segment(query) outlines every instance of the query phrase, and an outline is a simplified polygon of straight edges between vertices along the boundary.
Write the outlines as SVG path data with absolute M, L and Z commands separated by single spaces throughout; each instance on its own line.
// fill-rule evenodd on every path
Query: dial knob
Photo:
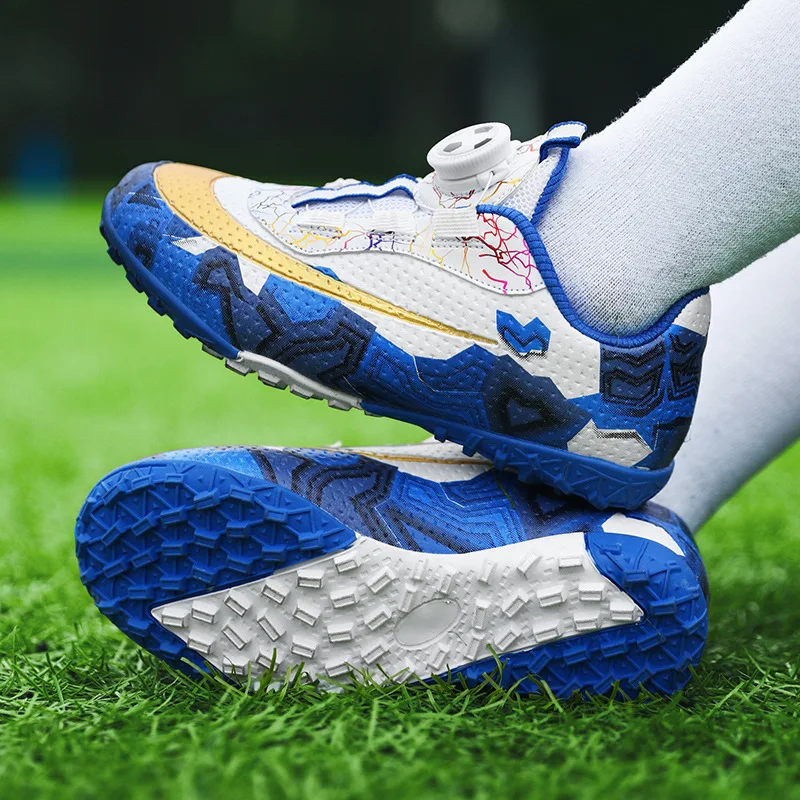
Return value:
M 494 122 L 469 126 L 453 133 L 443 139 L 431 148 L 427 156 L 428 162 L 435 171 L 437 183 L 444 189 L 451 192 L 461 192 L 484 187 L 490 179 L 499 179 L 507 170 L 514 149 L 512 145 L 510 128 L 504 123 Z

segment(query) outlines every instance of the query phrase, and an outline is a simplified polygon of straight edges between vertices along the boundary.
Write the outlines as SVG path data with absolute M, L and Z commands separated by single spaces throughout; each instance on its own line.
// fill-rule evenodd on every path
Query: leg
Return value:
M 798 308 L 800 304 L 800 282 L 797 268 L 800 264 L 800 237 L 795 238 L 738 275 L 712 290 L 714 310 L 699 397 L 689 437 L 676 459 L 675 470 L 666 488 L 654 499 L 679 514 L 694 532 L 742 485 L 800 436 L 800 348 L 798 344 Z
M 588 139 L 573 155 L 567 174 L 542 220 L 540 230 L 567 293 L 583 320 L 607 332 L 628 333 L 643 329 L 685 293 L 726 279 L 800 231 L 800 141 L 795 128 L 800 99 L 800 58 L 796 49 L 800 34 L 800 4 L 795 0 L 752 0 L 667 80 L 604 131 Z

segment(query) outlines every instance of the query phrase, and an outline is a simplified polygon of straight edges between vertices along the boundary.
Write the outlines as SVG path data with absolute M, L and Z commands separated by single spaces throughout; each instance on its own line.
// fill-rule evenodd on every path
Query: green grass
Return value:
M 711 641 L 697 677 L 682 696 L 669 700 L 584 704 L 444 687 L 364 687 L 339 695 L 322 696 L 302 686 L 251 696 L 214 682 L 197 683 L 172 673 L 127 640 L 98 614 L 78 580 L 71 529 L 80 504 L 97 478 L 123 462 L 168 449 L 221 443 L 356 444 L 415 441 L 421 432 L 393 422 L 338 412 L 232 375 L 153 313 L 106 258 L 96 229 L 97 199 L 64 205 L 0 202 L 0 338 L 4 353 L 0 421 L 0 796 L 230 798 L 246 796 L 335 798 L 373 796 L 392 798 L 492 797 L 593 798 L 603 795 L 662 798 L 800 797 L 797 745 L 800 738 L 800 527 L 799 514 L 800 449 L 791 450 L 726 505 L 698 536 L 712 582 Z

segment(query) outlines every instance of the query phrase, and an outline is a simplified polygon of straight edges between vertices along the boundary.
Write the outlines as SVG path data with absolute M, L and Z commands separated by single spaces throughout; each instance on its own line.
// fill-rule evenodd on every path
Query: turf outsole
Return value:
M 236 584 L 343 548 L 355 542 L 355 534 L 332 517 L 291 492 L 273 484 L 265 484 L 240 473 L 204 464 L 153 461 L 138 466 L 123 468 L 108 475 L 95 486 L 82 507 L 76 526 L 76 550 L 81 578 L 100 611 L 137 643 L 182 670 L 184 660 L 206 670 L 204 660 L 156 622 L 149 611 L 154 605 Z
M 665 487 L 674 465 L 656 470 L 620 466 L 611 462 L 528 441 L 492 433 L 443 419 L 371 402 L 322 385 L 276 362 L 253 353 L 239 351 L 217 334 L 175 297 L 145 267 L 118 236 L 111 221 L 110 193 L 104 205 L 100 231 L 108 246 L 108 254 L 115 263 L 122 266 L 131 285 L 147 296 L 148 303 L 158 314 L 168 316 L 182 337 L 198 339 L 206 352 L 223 359 L 230 369 L 240 375 L 255 373 L 264 384 L 277 388 L 287 388 L 294 394 L 305 399 L 324 399 L 331 407 L 343 410 L 360 407 L 366 413 L 412 423 L 425 429 L 441 441 L 448 440 L 463 446 L 467 454 L 479 453 L 490 460 L 499 468 L 515 471 L 523 482 L 548 485 L 566 494 L 581 497 L 599 509 L 614 507 L 635 510 Z
M 475 686 L 488 679 L 524 692 L 538 691 L 543 680 L 556 696 L 605 694 L 617 687 L 628 697 L 643 690 L 670 694 L 685 685 L 702 654 L 707 627 L 707 603 L 699 579 L 685 558 L 657 542 L 635 536 L 595 532 L 545 537 L 487 551 L 445 555 L 408 551 L 358 536 L 305 498 L 268 481 L 206 463 L 152 459 L 112 472 L 92 490 L 77 519 L 76 539 L 81 578 L 101 611 L 131 638 L 172 665 L 189 672 L 217 670 L 230 679 L 279 678 L 298 670 L 323 681 L 346 681 L 367 671 L 376 679 L 423 680 L 436 675 Z

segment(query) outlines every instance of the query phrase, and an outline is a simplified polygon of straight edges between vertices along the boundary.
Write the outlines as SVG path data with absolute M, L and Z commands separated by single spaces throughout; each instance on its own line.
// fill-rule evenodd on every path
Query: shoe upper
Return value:
M 677 515 L 651 502 L 632 512 L 599 511 L 579 499 L 559 496 L 550 489 L 525 484 L 508 472 L 495 469 L 485 458 L 465 456 L 457 445 L 427 441 L 420 444 L 394 447 L 326 448 L 213 447 L 169 452 L 143 461 L 205 463 L 274 483 L 313 503 L 355 533 L 403 549 L 431 553 L 465 553 L 495 548 L 539 538 L 570 533 L 623 534 L 657 542 L 685 559 L 707 594 L 705 571 L 692 535 Z
M 497 123 L 459 131 L 436 146 L 429 156 L 438 169 L 421 179 L 403 174 L 377 185 L 347 178 L 317 188 L 262 183 L 184 164 L 150 164 L 133 170 L 109 196 L 106 216 L 119 238 L 176 302 L 210 331 L 212 349 L 230 358 L 248 352 L 280 364 L 344 395 L 372 413 L 415 413 L 629 467 L 658 470 L 670 464 L 688 429 L 694 406 L 709 319 L 708 293 L 686 297 L 650 329 L 630 337 L 608 336 L 583 325 L 564 294 L 536 226 L 567 167 L 568 152 L 579 144 L 585 129 L 580 123 L 565 123 L 530 141 L 516 142 Z

